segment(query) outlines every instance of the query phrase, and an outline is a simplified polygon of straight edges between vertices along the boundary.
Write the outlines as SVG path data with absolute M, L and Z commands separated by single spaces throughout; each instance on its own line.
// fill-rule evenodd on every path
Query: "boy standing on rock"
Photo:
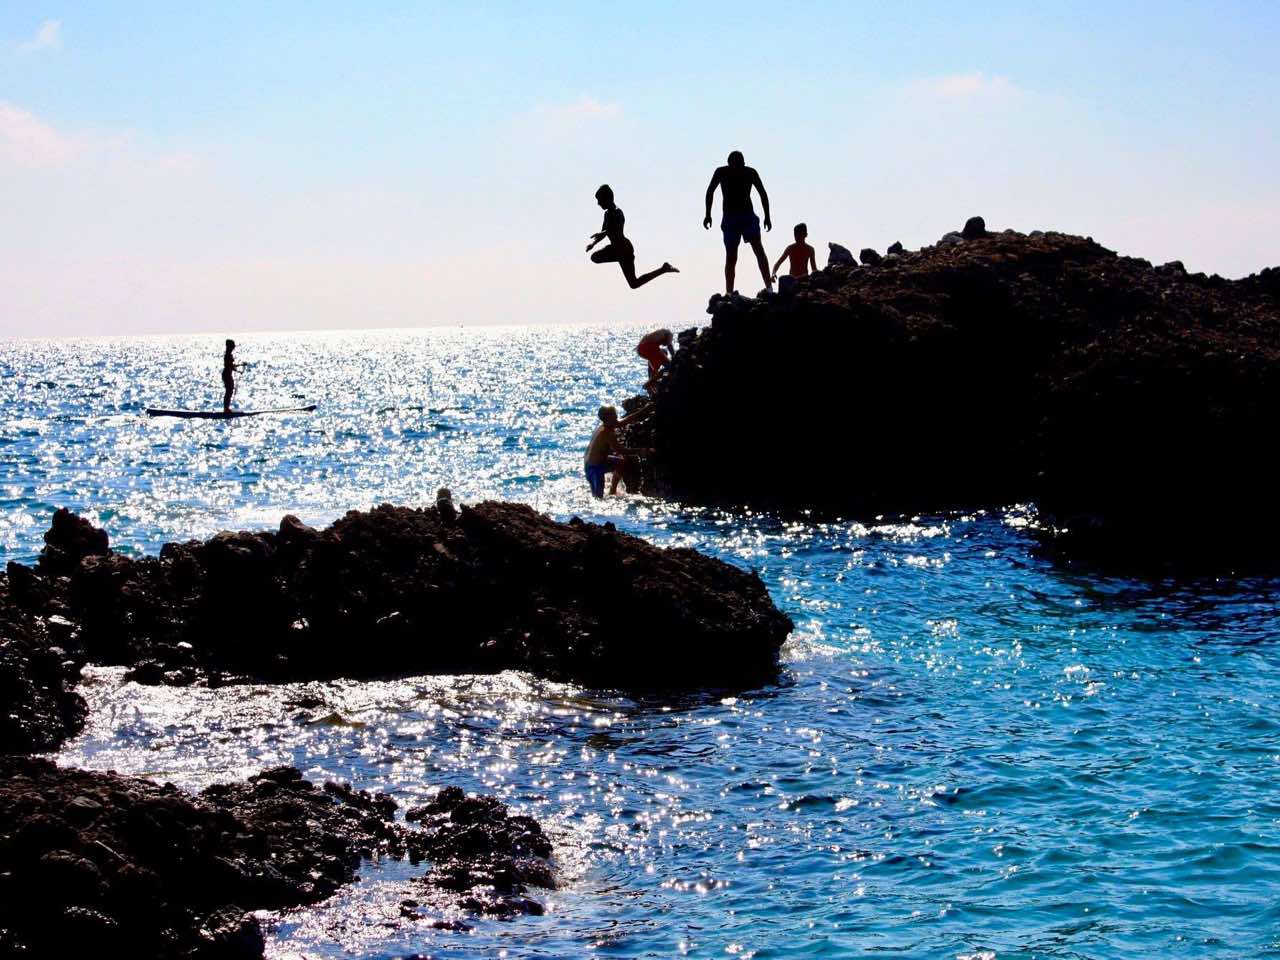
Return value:
M 785 249 L 773 267 L 773 279 L 777 281 L 777 270 L 784 260 L 790 260 L 790 274 L 782 279 L 791 281 L 808 275 L 811 269 L 817 271 L 815 250 L 806 242 L 807 234 L 807 224 L 801 223 L 794 227 L 794 242 Z M 784 286 L 780 284 L 780 292 Z
M 627 448 L 622 445 L 617 436 L 617 428 L 628 423 L 637 421 L 648 415 L 649 409 L 637 412 L 620 419 L 614 406 L 601 406 L 598 412 L 600 423 L 591 436 L 584 458 L 584 471 L 593 496 L 598 499 L 603 498 L 606 473 L 613 473 L 610 495 L 615 494 L 623 472 L 634 467 L 639 457 L 645 454 L 644 450 Z

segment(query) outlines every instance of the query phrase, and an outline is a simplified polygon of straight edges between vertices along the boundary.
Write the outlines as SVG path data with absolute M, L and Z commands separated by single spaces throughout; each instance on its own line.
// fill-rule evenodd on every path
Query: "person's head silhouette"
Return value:
M 807 236 L 807 225 L 803 223 L 795 224 L 794 231 L 794 237 L 797 242 L 802 242 Z
M 595 198 L 601 207 L 607 209 L 614 205 L 614 195 L 612 189 L 607 184 L 599 187 L 595 194 Z
M 225 344 L 227 350 L 233 350 L 236 346 L 234 341 L 231 339 L 226 339 Z
M 728 155 L 727 162 L 730 167 L 737 167 L 739 168 L 745 166 L 745 160 L 743 154 L 739 151 L 735 150 Z

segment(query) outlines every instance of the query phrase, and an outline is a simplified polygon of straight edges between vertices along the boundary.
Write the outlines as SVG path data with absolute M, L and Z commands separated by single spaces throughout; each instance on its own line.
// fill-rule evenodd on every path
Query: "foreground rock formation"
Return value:
M 0 576 L 0 754 L 53 750 L 65 739 L 77 733 L 83 725 L 86 712 L 85 700 L 72 689 L 79 677 L 79 667 L 58 644 L 68 637 L 70 624 L 60 618 L 47 619 L 34 615 L 15 602 L 8 577 Z M 24 567 L 17 577 L 23 580 Z
M 286 517 L 276 532 L 223 533 L 206 541 L 166 545 L 158 558 L 134 559 L 109 551 L 105 535 L 74 515 L 60 511 L 36 570 L 12 564 L 7 578 L 16 601 L 34 616 L 68 624 L 67 649 L 79 662 L 128 665 L 141 682 L 285 680 L 523 669 L 545 677 L 630 689 L 679 689 L 743 685 L 768 679 L 791 623 L 772 603 L 760 578 L 688 549 L 663 550 L 604 525 L 558 523 L 522 505 L 488 502 L 453 513 L 383 506 L 367 512 L 351 512 L 321 532 Z
M 658 451 L 646 482 L 651 491 L 692 501 L 863 516 L 994 506 L 1034 500 L 1056 543 L 1072 555 L 1228 567 L 1272 557 L 1280 519 L 1263 505 L 1275 479 L 1269 466 L 1280 405 L 1280 269 L 1235 282 L 1117 255 L 1089 239 L 1054 233 L 992 233 L 976 218 L 932 248 L 888 255 L 867 266 L 835 265 L 796 283 L 792 294 L 759 300 L 725 299 L 716 305 L 711 327 L 688 337 L 657 392 L 653 419 L 633 430 L 628 442 Z
M 527 884 L 555 886 L 549 863 L 550 845 L 534 820 L 510 816 L 494 798 L 466 798 L 456 789 L 443 791 L 424 816 L 433 821 L 429 829 L 409 829 L 393 821 L 395 802 L 333 783 L 317 788 L 290 767 L 269 770 L 241 784 L 212 786 L 197 797 L 141 779 L 59 768 L 42 759 L 0 756 L 0 956 L 93 956 L 258 958 L 263 954 L 263 935 L 253 911 L 319 902 L 353 879 L 362 857 L 385 856 L 433 859 L 437 867 L 423 882 L 442 890 L 464 893 L 462 907 L 501 915 L 540 911 L 540 905 L 524 896 Z
M 0 923 L 0 956 L 94 955 L 247 958 L 263 954 L 262 930 L 251 912 L 318 902 L 355 877 L 361 858 L 392 855 L 432 864 L 418 885 L 466 909 L 501 916 L 542 912 L 529 887 L 554 887 L 550 843 L 534 819 L 512 815 L 500 801 L 447 788 L 396 823 L 394 802 L 332 783 L 317 789 L 292 768 L 269 770 L 242 783 L 212 786 L 197 797 L 142 779 L 67 769 L 19 754 L 53 749 L 83 726 L 86 705 L 73 688 L 84 663 L 129 665 L 136 680 L 174 684 L 518 669 L 628 690 L 741 685 L 770 677 L 791 622 L 773 606 L 759 578 L 690 550 L 661 550 L 606 526 L 555 522 L 523 506 L 493 502 L 459 510 L 444 495 L 432 510 L 384 507 L 348 514 L 323 532 L 286 517 L 276 532 L 221 534 L 207 541 L 167 545 L 157 558 L 132 559 L 111 551 L 106 533 L 66 510 L 57 511 L 36 567 L 10 563 L 0 582 Z M 401 905 L 406 922 L 421 920 L 412 897 Z
M 553 849 L 538 823 L 530 817 L 510 815 L 504 803 L 491 796 L 467 796 L 457 787 L 446 787 L 427 805 L 406 810 L 405 820 L 421 824 L 421 832 L 412 833 L 412 856 L 432 859 L 434 868 L 422 881 L 425 885 L 460 894 L 460 907 L 500 917 L 520 913 L 542 914 L 542 905 L 524 895 L 529 887 L 555 888 L 555 881 L 549 860 Z

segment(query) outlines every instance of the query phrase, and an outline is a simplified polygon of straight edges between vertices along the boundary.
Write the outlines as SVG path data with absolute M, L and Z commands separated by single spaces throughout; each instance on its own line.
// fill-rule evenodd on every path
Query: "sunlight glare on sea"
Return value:
M 286 512 L 318 525 L 381 502 L 425 506 L 445 484 L 459 501 L 518 499 L 561 518 L 607 519 L 658 544 L 690 546 L 758 571 L 796 625 L 778 682 L 765 688 L 645 701 L 515 674 L 200 689 L 140 687 L 111 667 L 86 670 L 89 727 L 58 754 L 58 762 L 152 777 L 194 790 L 282 763 L 394 796 L 403 809 L 448 784 L 489 792 L 542 820 L 555 842 L 561 889 L 536 893 L 547 914 L 502 921 L 453 913 L 414 882 L 424 867 L 370 862 L 358 882 L 321 905 L 271 916 L 270 957 L 763 957 L 1080 958 L 1280 956 L 1280 622 L 1275 579 L 1148 583 L 1056 567 L 1036 552 L 1025 508 L 875 522 L 815 522 L 630 499 L 591 501 L 580 462 L 599 404 L 622 402 L 644 379 L 635 329 L 509 327 L 237 337 L 247 369 L 236 402 L 251 409 L 319 404 L 317 413 L 222 422 L 147 419 L 145 406 L 216 408 L 221 337 L 0 341 L 0 548 L 6 560 L 33 561 L 54 508 L 67 505 L 106 527 L 117 550 L 154 554 L 163 543 L 232 528 L 274 527 Z M 859 460 L 877 455 L 859 444 L 855 422 L 837 442 Z M 424 920 L 402 918 L 397 904 L 408 897 L 423 902 Z M 433 928 L 438 919 L 464 922 L 471 930 Z

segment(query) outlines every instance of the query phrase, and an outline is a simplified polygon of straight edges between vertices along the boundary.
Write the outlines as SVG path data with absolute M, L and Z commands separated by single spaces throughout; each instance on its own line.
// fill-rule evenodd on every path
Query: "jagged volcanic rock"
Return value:
M 425 882 L 451 892 L 469 890 L 460 905 L 501 915 L 538 911 L 537 902 L 521 896 L 527 883 L 551 888 L 550 846 L 536 821 L 508 815 L 505 806 L 491 797 L 464 798 L 456 788 L 443 790 L 427 816 L 446 821 L 425 832 L 394 824 L 395 802 L 333 783 L 316 788 L 291 767 L 275 768 L 239 784 L 211 786 L 197 797 L 138 778 L 59 768 L 42 759 L 0 756 L 0 956 L 97 956 L 257 958 L 263 954 L 262 931 L 250 911 L 318 902 L 354 879 L 362 857 L 385 856 L 434 859 L 437 868 Z
M 1271 462 L 1280 398 L 1280 270 L 1233 282 L 1117 255 L 1089 239 L 1055 233 L 988 233 L 976 219 L 938 245 L 862 267 L 833 266 L 797 283 L 791 296 L 721 302 L 708 329 L 681 351 L 656 393 L 654 417 L 631 432 L 628 443 L 658 450 L 647 474 L 650 490 L 692 501 L 866 516 L 1034 501 L 1069 551 L 1102 559 L 1232 566 L 1274 557 L 1280 519 L 1265 507 L 1275 483 Z
M 0 753 L 21 753 L 54 749 L 83 726 L 86 713 L 86 701 L 72 689 L 79 676 L 79 667 L 56 642 L 72 639 L 71 624 L 61 618 L 40 616 L 21 606 L 14 598 L 15 591 L 22 595 L 28 584 L 43 588 L 41 580 L 26 568 L 10 564 L 14 576 L 0 573 Z M 41 598 L 35 597 L 32 604 L 41 605 Z
M 91 522 L 62 507 L 53 514 L 50 530 L 43 536 L 46 544 L 37 562 L 42 573 L 49 576 L 67 575 L 73 571 L 82 559 L 89 556 L 105 556 L 109 551 L 109 540 L 107 532 L 93 526 Z
M 542 905 L 524 895 L 529 886 L 552 888 L 556 885 L 549 861 L 553 848 L 537 822 L 530 817 L 510 815 L 507 806 L 493 796 L 467 796 L 458 787 L 446 787 L 429 804 L 406 811 L 405 820 L 423 825 L 413 840 L 434 863 L 434 869 L 423 881 L 429 885 L 461 894 L 460 905 L 470 910 L 503 916 L 525 913 L 542 914 Z
M 688 549 L 662 550 L 605 525 L 555 522 L 524 505 L 487 502 L 443 517 L 438 510 L 382 506 L 367 512 L 351 512 L 322 532 L 286 516 L 277 532 L 219 534 L 207 541 L 165 545 L 159 557 L 136 560 L 113 552 L 83 554 L 66 578 L 51 578 L 28 591 L 47 607 L 63 610 L 78 629 L 76 654 L 90 663 L 130 665 L 141 682 L 185 683 L 199 678 L 281 680 L 517 669 L 600 686 L 653 689 L 736 686 L 768 679 L 792 623 L 774 607 L 758 577 Z
M 353 878 L 361 853 L 381 844 L 385 808 L 363 793 L 319 791 L 295 775 L 275 770 L 236 789 L 269 796 L 259 803 L 219 804 L 225 795 L 197 800 L 168 785 L 110 774 L 60 769 L 45 760 L 11 757 L 0 761 L 0 954 L 22 956 L 169 956 L 259 957 L 263 946 L 258 922 L 245 911 L 319 901 Z M 282 803 L 290 804 L 292 819 L 277 815 Z
M 213 785 L 199 795 L 210 806 L 230 814 L 247 827 L 247 839 L 240 842 L 235 865 L 240 878 L 254 886 L 254 902 L 272 907 L 319 901 L 353 879 L 361 859 L 382 856 L 404 857 L 413 840 L 394 824 L 395 803 L 391 798 L 354 790 L 349 785 L 330 782 L 316 788 L 293 767 L 279 767 L 262 772 L 241 783 Z

